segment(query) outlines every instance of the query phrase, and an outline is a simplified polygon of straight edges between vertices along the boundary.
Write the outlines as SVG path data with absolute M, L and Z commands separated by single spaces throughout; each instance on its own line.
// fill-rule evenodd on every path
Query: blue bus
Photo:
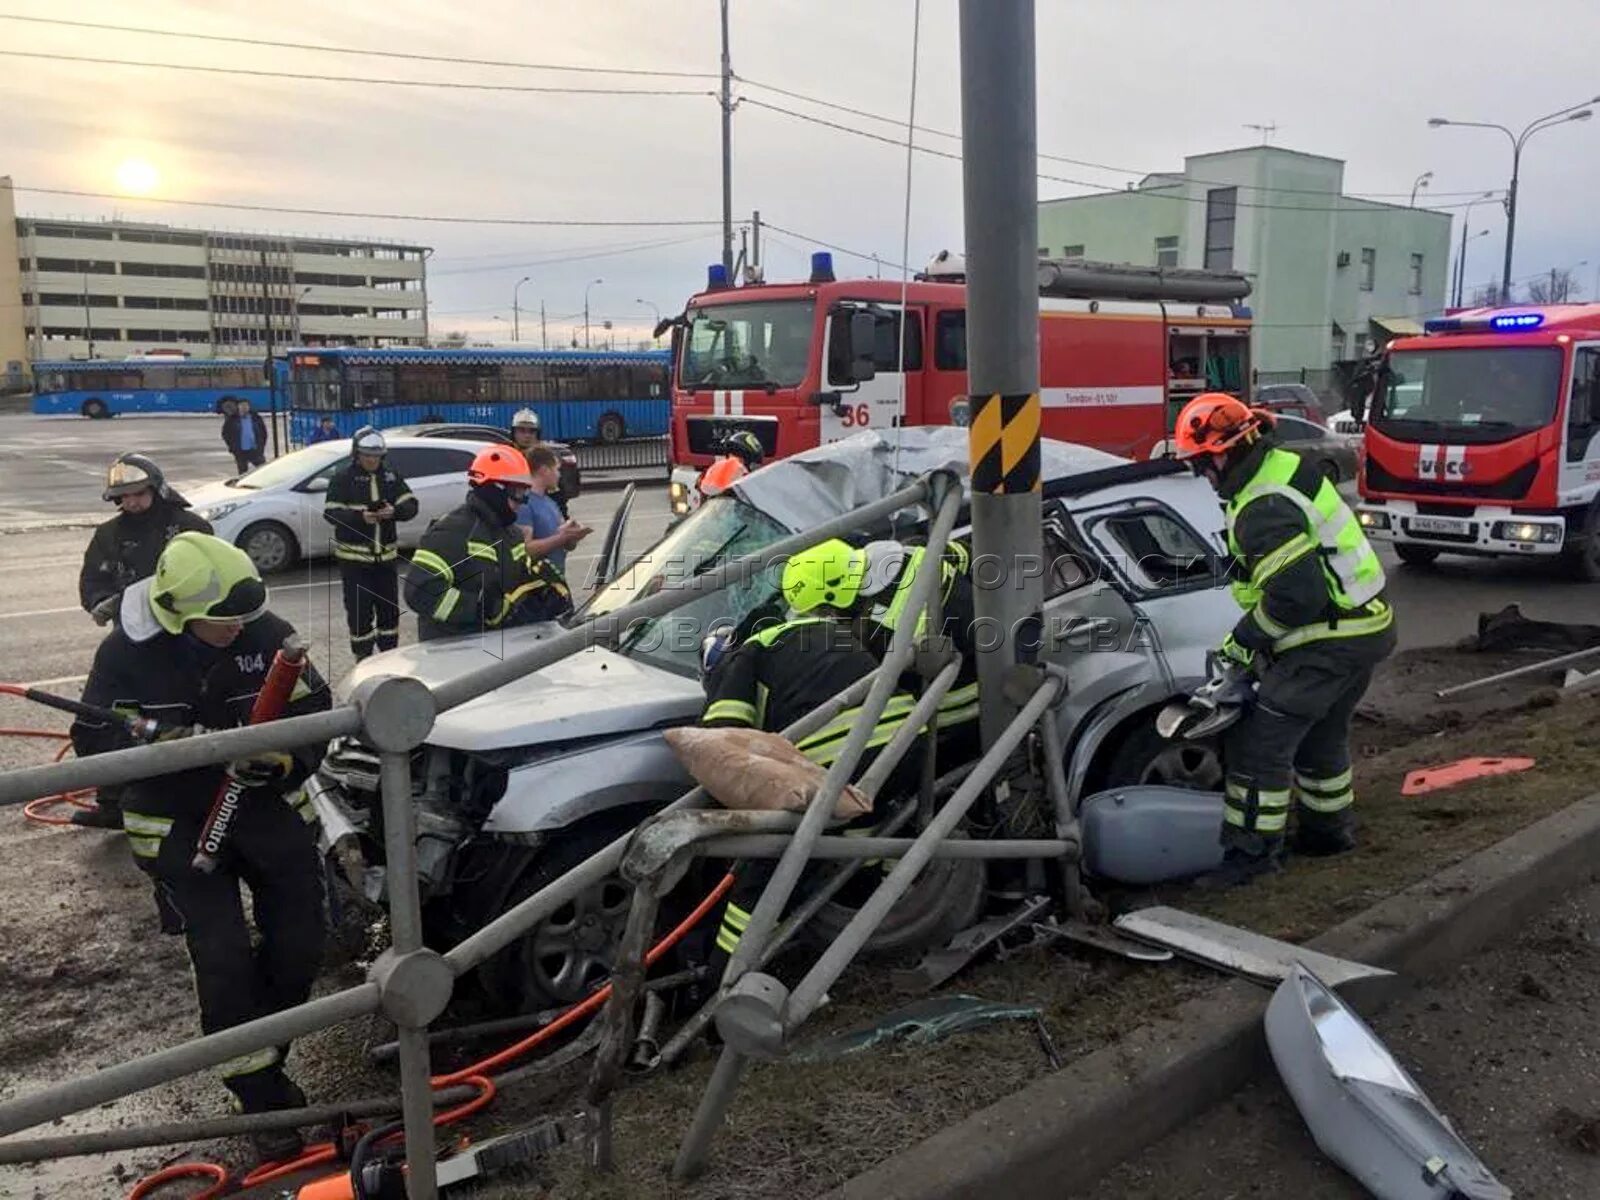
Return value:
M 290 441 L 302 445 L 324 416 L 331 414 L 340 433 L 347 436 L 366 423 L 381 428 L 433 422 L 477 424 L 507 429 L 516 410 L 530 408 L 539 414 L 544 437 L 558 441 L 612 444 L 630 438 L 663 438 L 669 426 L 669 351 L 541 351 L 508 349 L 332 348 L 293 348 L 288 351 L 278 404 L 290 412 Z
M 79 415 L 97 420 L 130 413 L 221 413 L 227 401 L 244 399 L 265 412 L 271 396 L 263 372 L 264 359 L 183 359 L 170 356 L 149 356 L 116 361 L 40 361 L 33 364 L 35 391 L 33 412 L 44 415 Z

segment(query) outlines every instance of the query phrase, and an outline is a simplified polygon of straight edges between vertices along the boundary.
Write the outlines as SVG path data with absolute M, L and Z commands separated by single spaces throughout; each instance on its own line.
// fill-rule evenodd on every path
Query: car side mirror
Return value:
M 850 381 L 857 383 L 867 382 L 875 378 L 876 372 L 874 352 L 876 337 L 877 318 L 871 312 L 857 311 L 851 314 L 848 325 L 850 354 L 849 359 Z

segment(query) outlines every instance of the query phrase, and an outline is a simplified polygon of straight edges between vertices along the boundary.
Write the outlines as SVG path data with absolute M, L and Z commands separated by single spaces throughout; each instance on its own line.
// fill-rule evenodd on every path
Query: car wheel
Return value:
M 111 414 L 106 404 L 98 398 L 90 398 L 81 405 L 81 414 L 86 418 L 99 420 L 109 418 Z
M 976 923 L 983 911 L 988 875 L 982 860 L 936 859 L 931 861 L 889 912 L 861 949 L 863 958 L 887 958 L 922 952 L 945 944 L 960 931 Z M 858 910 L 835 899 L 824 905 L 803 929 L 801 936 L 813 946 L 825 946 L 835 940 Z M 877 866 L 867 865 L 863 867 L 845 888 L 874 888 L 882 877 Z
M 603 444 L 609 445 L 619 442 L 624 438 L 626 431 L 625 424 L 622 417 L 618 413 L 609 412 L 600 417 L 596 427 L 597 439 Z
M 299 551 L 293 534 L 284 526 L 274 521 L 262 521 L 248 526 L 237 538 L 236 545 L 245 552 L 263 575 L 288 569 L 298 561 Z
M 1161 737 L 1153 725 L 1142 720 L 1123 738 L 1107 765 L 1100 786 L 1106 788 L 1140 785 L 1158 785 L 1212 792 L 1221 791 L 1224 779 L 1224 766 L 1219 742 L 1214 739 L 1195 741 L 1173 741 Z
M 1563 549 L 1568 573 L 1579 582 L 1600 583 L 1600 500 L 1597 500 L 1591 507 L 1575 542 Z M 1571 529 L 1569 524 L 1569 538 Z
M 569 1005 L 582 1000 L 609 977 L 632 902 L 632 886 L 614 872 L 590 885 L 485 964 L 480 973 L 484 993 L 496 1011 L 525 1012 Z M 560 833 L 547 850 L 531 853 L 505 898 L 503 912 L 542 889 L 631 829 L 642 814 L 613 814 L 592 818 Z
M 1394 549 L 1396 554 L 1402 563 L 1412 566 L 1422 567 L 1430 565 L 1438 558 L 1440 551 L 1434 548 L 1403 544 L 1395 544 Z

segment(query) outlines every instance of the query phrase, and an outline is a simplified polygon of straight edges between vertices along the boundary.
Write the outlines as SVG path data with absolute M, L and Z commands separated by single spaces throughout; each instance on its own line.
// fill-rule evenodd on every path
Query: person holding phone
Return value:
M 530 565 L 542 560 L 564 583 L 567 552 L 592 532 L 591 528 L 563 515 L 554 498 L 559 488 L 560 461 L 554 451 L 543 445 L 532 447 L 525 451 L 533 484 L 518 511 L 516 523 L 521 530 Z

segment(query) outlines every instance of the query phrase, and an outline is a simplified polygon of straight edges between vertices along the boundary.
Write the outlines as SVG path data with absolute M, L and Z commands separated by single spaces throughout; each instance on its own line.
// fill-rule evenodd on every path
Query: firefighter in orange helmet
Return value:
M 1338 854 L 1355 847 L 1350 740 L 1351 720 L 1377 666 L 1395 647 L 1394 614 L 1384 596 L 1385 572 L 1350 508 L 1319 468 L 1275 444 L 1271 415 L 1224 393 L 1204 393 L 1181 410 L 1174 431 L 1175 453 L 1211 481 L 1225 505 L 1228 548 L 1234 561 L 1233 595 L 1244 612 L 1212 658 L 1217 675 L 1248 673 L 1258 681 L 1254 705 L 1225 735 L 1224 863 L 1202 882 L 1227 887 L 1279 868 L 1293 807 L 1295 849 L 1302 854 Z
M 434 522 L 425 533 L 406 573 L 405 601 L 418 615 L 420 641 L 546 620 L 551 612 L 570 609 L 570 595 L 564 581 L 543 559 L 530 561 L 521 534 L 513 527 L 519 507 L 534 483 L 525 456 L 514 446 L 493 446 L 477 454 L 467 471 L 468 494 L 464 503 Z
M 724 452 L 700 477 L 699 486 L 702 495 L 709 497 L 725 491 L 740 479 L 761 466 L 764 458 L 764 448 L 755 434 L 741 429 L 725 437 L 721 445 Z

